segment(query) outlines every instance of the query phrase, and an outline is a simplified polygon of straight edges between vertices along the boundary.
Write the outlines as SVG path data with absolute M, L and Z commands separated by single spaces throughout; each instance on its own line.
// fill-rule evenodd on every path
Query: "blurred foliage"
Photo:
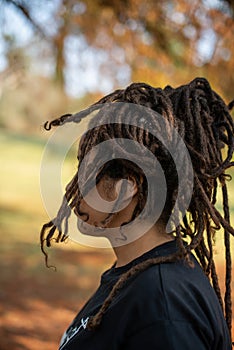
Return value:
M 146 2 L 141 0 L 81 0 L 58 0 L 54 1 L 38 0 L 0 0 L 1 39 L 4 44 L 2 52 L 6 64 L 0 73 L 0 104 L 1 109 L 0 122 L 2 126 L 13 127 L 26 130 L 33 128 L 45 120 L 45 116 L 52 116 L 76 109 L 94 100 L 97 96 L 113 89 L 127 84 L 131 81 L 143 81 L 158 86 L 183 84 L 199 75 L 208 78 L 216 90 L 228 100 L 233 98 L 234 68 L 234 51 L 233 38 L 234 28 L 233 1 L 181 0 L 177 1 L 165 0 L 158 1 L 150 0 Z M 79 101 L 74 101 L 66 94 L 72 84 L 81 92 Z M 20 22 L 7 20 L 11 12 Z M 16 25 L 22 29 L 21 42 L 17 33 Z M 87 68 L 92 57 L 91 70 L 94 70 L 93 77 Z M 93 98 L 89 96 L 82 100 L 86 92 L 94 94 Z M 102 86 L 106 81 L 105 90 Z

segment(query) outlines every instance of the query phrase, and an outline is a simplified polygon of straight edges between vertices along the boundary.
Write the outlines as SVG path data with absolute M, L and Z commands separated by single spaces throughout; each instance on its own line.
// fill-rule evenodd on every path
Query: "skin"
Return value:
M 116 247 L 112 246 L 117 259 L 116 267 L 120 267 L 125 265 L 146 252 L 166 242 L 173 240 L 174 238 L 165 233 L 165 228 L 163 225 L 155 224 L 144 234 L 139 238 L 130 243 Z M 130 220 L 135 207 L 137 203 L 137 186 L 134 178 L 128 178 L 128 186 L 124 196 L 123 202 L 129 203 L 125 207 L 114 214 L 111 219 L 105 227 L 109 228 L 118 227 L 123 223 Z M 100 211 L 96 210 L 88 204 L 84 197 L 80 204 L 80 211 L 89 215 L 88 221 L 84 222 L 84 216 L 77 214 L 79 222 L 83 221 L 83 225 L 78 226 L 82 233 L 86 233 L 87 227 L 84 226 L 88 224 L 94 227 L 103 227 L 102 221 L 107 217 L 108 213 L 102 212 L 102 208 L 100 206 Z M 96 187 L 99 195 L 106 201 L 110 203 L 118 198 L 119 189 L 121 184 L 121 180 L 117 181 L 107 177 L 103 177 Z M 91 190 L 88 195 L 95 201 L 95 191 Z M 95 202 L 98 203 L 98 197 Z M 112 243 L 111 239 L 108 240 Z M 93 234 L 89 232 L 88 234 Z

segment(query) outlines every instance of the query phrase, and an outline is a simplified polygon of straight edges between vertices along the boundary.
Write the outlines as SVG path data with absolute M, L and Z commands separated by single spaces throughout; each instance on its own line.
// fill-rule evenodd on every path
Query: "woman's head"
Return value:
M 72 209 L 84 220 L 89 220 L 81 201 L 93 187 L 93 178 L 103 191 L 103 195 L 108 193 L 108 185 L 112 190 L 117 204 L 126 193 L 127 182 L 119 180 L 127 179 L 134 187 L 134 204 L 129 222 L 140 216 L 149 199 L 151 212 L 154 213 L 157 209 L 160 196 L 165 199 L 162 211 L 157 220 L 166 225 L 172 213 L 176 216 L 180 216 L 186 199 L 186 193 L 191 190 L 191 198 L 186 212 L 171 233 L 178 240 L 178 252 L 173 256 L 169 257 L 171 260 L 186 257 L 190 251 L 194 250 L 206 274 L 210 275 L 221 303 L 221 297 L 213 257 L 213 246 L 214 231 L 222 226 L 225 230 L 225 244 L 229 251 L 229 233 L 234 234 L 234 230 L 230 225 L 225 170 L 234 164 L 231 162 L 234 146 L 233 132 L 234 126 L 227 106 L 205 79 L 198 78 L 188 84 L 174 89 L 168 86 L 164 89 L 155 88 L 142 83 L 133 84 L 123 90 L 118 90 L 100 100 L 88 109 L 77 114 L 64 116 L 44 125 L 49 129 L 53 126 L 71 122 L 77 123 L 91 113 L 95 112 L 87 131 L 83 137 L 79 149 L 79 161 L 82 165 L 66 188 L 64 199 L 56 218 L 43 226 L 41 233 L 42 252 L 45 244 L 50 247 L 51 240 L 62 241 L 66 238 L 68 231 L 68 220 Z M 183 140 L 190 157 L 193 170 L 192 184 L 186 175 L 188 172 L 185 154 L 178 152 L 179 139 L 172 136 L 175 129 Z M 158 161 L 166 180 L 166 194 L 164 198 L 158 185 L 161 178 L 156 170 Z M 217 189 L 220 182 L 222 189 L 224 213 L 220 213 L 216 206 Z M 115 215 L 113 211 L 108 213 L 101 219 L 103 227 L 109 224 Z M 174 147 L 176 158 L 172 156 L 166 145 L 165 138 Z M 184 195 L 177 199 L 179 180 L 184 187 Z M 185 176 L 178 179 L 177 163 L 183 168 Z M 228 262 L 227 275 L 230 280 L 230 262 Z M 127 141 L 135 142 L 132 150 Z M 187 238 L 187 247 L 182 243 Z M 115 189 L 119 183 L 119 192 Z M 149 180 L 153 187 L 149 188 Z M 228 279 L 226 285 L 231 285 Z M 163 128 L 160 120 L 164 121 Z M 100 145 L 105 144 L 104 150 Z M 147 169 L 147 175 L 143 169 Z M 226 146 L 227 151 L 222 149 Z M 153 155 L 154 159 L 148 153 Z
M 84 178 L 86 182 L 86 187 L 90 190 L 94 184 L 91 180 L 96 179 L 97 183 L 105 176 L 114 182 L 124 179 L 133 181 L 137 189 L 135 199 L 137 199 L 131 220 L 132 221 L 142 212 L 145 207 L 145 203 L 148 202 L 148 207 L 144 214 L 144 219 L 149 221 L 150 215 L 154 219 L 165 225 L 169 218 L 176 198 L 178 179 L 175 162 L 182 164 L 185 155 L 178 151 L 174 160 L 168 148 L 176 149 L 179 141 L 178 133 L 175 133 L 174 121 L 170 110 L 163 112 L 164 116 L 162 116 L 157 112 L 147 106 L 138 105 L 123 99 L 123 101 L 119 100 L 114 103 L 102 103 L 98 105 L 98 109 L 95 116 L 91 119 L 88 132 L 83 136 L 79 146 L 79 164 L 83 164 L 83 168 L 78 167 L 78 179 Z M 121 188 L 122 193 L 125 193 L 126 182 L 123 182 Z M 144 86 L 138 91 L 145 93 L 146 87 Z M 79 197 L 80 188 L 77 186 L 77 195 Z M 115 215 L 107 215 L 108 220 Z M 184 186 L 187 181 L 185 177 L 183 180 Z M 73 188 L 75 185 L 76 179 L 74 179 Z M 79 207 L 79 200 L 76 206 Z M 158 216 L 161 209 L 160 218 Z

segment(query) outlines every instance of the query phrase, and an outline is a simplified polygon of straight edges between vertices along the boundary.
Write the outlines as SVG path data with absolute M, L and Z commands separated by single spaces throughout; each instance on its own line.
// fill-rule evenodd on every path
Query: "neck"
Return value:
M 125 245 L 117 247 L 113 247 L 117 260 L 116 267 L 120 267 L 125 265 L 150 250 L 166 242 L 174 240 L 174 238 L 165 233 L 165 229 L 160 227 L 154 226 L 141 237 L 134 241 Z

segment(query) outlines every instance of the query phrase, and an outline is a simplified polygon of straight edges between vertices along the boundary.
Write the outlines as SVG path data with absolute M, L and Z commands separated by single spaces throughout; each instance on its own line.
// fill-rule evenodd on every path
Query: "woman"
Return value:
M 124 90 L 118 90 L 105 97 L 86 110 L 74 115 L 66 115 L 44 125 L 46 129 L 71 122 L 79 123 L 85 117 L 92 115 L 88 130 L 81 139 L 78 152 L 79 166 L 76 174 L 66 188 L 64 199 L 56 218 L 44 225 L 41 232 L 41 248 L 47 259 L 44 246 L 50 246 L 52 240 L 63 241 L 68 235 L 68 222 L 72 211 L 77 215 L 79 231 L 88 235 L 103 236 L 109 239 L 117 258 L 116 263 L 102 275 L 100 286 L 76 317 L 61 340 L 60 350 L 84 349 L 117 350 L 145 349 L 212 350 L 231 349 L 231 266 L 230 235 L 234 235 L 234 230 L 230 223 L 225 171 L 233 165 L 231 161 L 234 147 L 234 125 L 229 112 L 233 103 L 227 106 L 205 79 L 197 78 L 189 84 L 175 88 L 168 86 L 162 90 L 142 83 L 132 84 Z M 215 234 L 222 227 L 226 253 L 226 290 L 224 306 L 214 260 L 213 247 Z M 217 209 L 216 200 L 219 183 L 221 186 L 223 205 L 223 214 Z M 223 152 L 224 145 L 227 149 L 227 155 Z

